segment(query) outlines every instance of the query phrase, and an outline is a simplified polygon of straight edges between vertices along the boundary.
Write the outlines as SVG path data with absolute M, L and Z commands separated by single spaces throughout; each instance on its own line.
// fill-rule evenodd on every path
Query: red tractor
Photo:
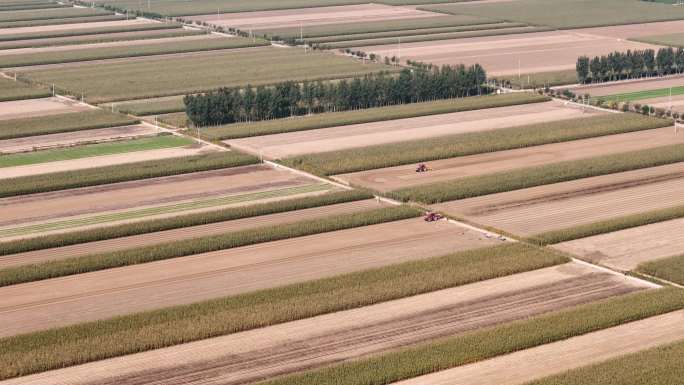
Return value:
M 427 212 L 424 217 L 424 220 L 427 222 L 433 222 L 438 221 L 444 218 L 441 214 L 433 212 Z
M 418 173 L 422 173 L 427 172 L 430 170 L 426 164 L 422 163 L 416 167 L 416 172 Z

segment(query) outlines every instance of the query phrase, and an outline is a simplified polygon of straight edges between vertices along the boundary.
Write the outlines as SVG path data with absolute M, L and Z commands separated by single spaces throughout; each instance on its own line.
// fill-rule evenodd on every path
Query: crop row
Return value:
M 18 28 L 22 27 L 45 26 L 50 25 L 71 24 L 108 21 L 117 21 L 126 20 L 126 15 L 119 15 L 111 14 L 113 15 L 93 16 L 66 18 L 54 19 L 36 20 L 22 21 L 0 22 L 0 28 Z
M 678 289 L 670 288 L 625 295 L 540 316 L 467 333 L 397 351 L 277 379 L 263 383 L 269 385 L 291 385 L 328 384 L 363 385 L 383 385 L 463 365 L 608 328 L 684 308 L 684 292 Z
M 217 38 L 193 39 L 186 41 L 180 39 L 172 44 L 166 43 L 157 43 L 99 48 L 78 49 L 0 56 L 0 67 L 14 67 L 77 62 L 121 58 L 184 53 L 263 46 L 268 45 L 267 41 L 234 37 L 236 38 Z
M 113 127 L 137 124 L 139 120 L 120 114 L 114 114 L 101 110 L 88 111 L 47 116 L 6 120 L 0 121 L 0 140 L 50 134 L 70 132 L 93 129 Z
M 125 24 L 113 26 L 90 28 L 85 28 L 62 30 L 38 32 L 32 32 L 9 34 L 0 35 L 0 42 L 5 42 L 23 40 L 29 40 L 79 36 L 128 32 L 150 31 L 154 30 L 175 29 L 182 27 L 177 23 L 145 23 L 143 24 Z
M 185 29 L 181 28 L 168 28 L 166 29 L 158 29 L 128 32 L 120 32 L 107 34 L 103 33 L 91 35 L 74 36 L 59 38 L 47 38 L 4 42 L 0 42 L 0 49 L 36 48 L 54 46 L 60 46 L 84 44 L 91 44 L 112 42 L 125 41 L 144 40 L 165 38 L 193 36 L 206 34 L 205 31 Z
M 99 167 L 76 171 L 70 171 L 23 177 L 7 179 L 0 186 L 0 197 L 5 197 L 61 190 L 143 179 L 205 171 L 234 167 L 257 163 L 258 159 L 254 157 L 234 152 L 221 152 L 202 155 L 174 158 L 173 163 L 167 159 L 147 161 L 127 164 L 126 167 L 116 166 Z
M 419 216 L 421 212 L 417 209 L 405 206 L 395 206 L 357 213 L 341 215 L 312 220 L 306 220 L 289 224 L 269 226 L 223 234 L 176 241 L 126 250 L 96 254 L 74 258 L 31 265 L 27 265 L 0 270 L 0 286 L 4 286 L 107 269 L 210 252 L 261 243 L 358 227 L 394 221 Z
M 682 285 L 684 285 L 684 255 L 680 255 L 643 263 L 638 266 L 636 270 L 638 272 L 643 273 Z
M 389 167 L 419 162 L 541 145 L 664 127 L 672 124 L 668 120 L 651 118 L 633 114 L 611 114 L 599 116 L 527 125 L 509 128 L 440 137 L 436 138 L 365 147 L 289 158 L 284 160 L 285 164 L 304 169 L 311 172 L 324 175 L 331 175 Z M 489 97 L 493 101 L 501 96 Z
M 676 206 L 674 207 L 619 217 L 564 229 L 551 231 L 535 235 L 526 239 L 529 242 L 540 245 L 548 245 L 563 242 L 626 229 L 684 217 L 684 206 Z
M 120 225 L 92 229 L 62 234 L 48 235 L 32 238 L 0 243 L 0 255 L 8 255 L 18 253 L 111 239 L 207 224 L 265 215 L 349 202 L 372 198 L 372 195 L 354 190 L 350 190 L 309 197 L 284 200 L 247 206 L 232 207 L 206 212 L 182 215 L 166 218 L 148 220 Z
M 516 75 L 500 76 L 494 77 L 494 80 L 501 84 L 518 89 L 529 89 L 574 84 L 578 83 L 577 74 L 576 70 L 565 70 L 561 71 L 555 71 L 549 72 L 521 74 L 520 76 Z
M 391 193 L 394 198 L 406 201 L 417 201 L 431 204 L 515 190 L 578 179 L 652 167 L 680 162 L 684 162 L 684 144 L 666 146 L 645 150 L 641 150 L 574 161 L 568 161 L 545 165 L 458 179 L 454 180 L 398 190 Z
M 11 11 L 32 10 L 50 9 L 65 8 L 70 6 L 55 3 L 48 2 L 46 3 L 41 3 L 29 4 L 31 3 L 23 4 L 17 4 L 19 3 L 5 5 L 5 4 L 0 5 L 0 11 L 3 12 Z
M 47 97 L 52 95 L 49 90 L 42 88 L 37 88 L 31 87 L 23 83 L 0 77 L 0 102 L 28 99 Z M 0 130 L 0 136 L 6 131 L 4 130 Z
M 133 353 L 139 352 L 242 331 L 391 300 L 564 263 L 567 259 L 549 251 L 521 244 L 506 244 L 500 246 L 478 249 L 445 256 L 410 262 L 264 290 L 187 305 L 124 316 L 112 319 L 33 333 L 0 340 L 0 379 L 8 378 Z
M 461 98 L 364 109 L 352 111 L 331 112 L 302 117 L 298 117 L 249 123 L 239 123 L 227 125 L 203 128 L 201 133 L 215 140 L 223 140 L 309 130 L 408 118 L 482 109 L 541 102 L 548 101 L 548 98 L 533 94 L 511 94 Z
M 107 103 L 107 104 L 101 106 L 106 106 L 110 107 L 113 104 L 115 110 L 128 114 L 140 116 L 181 112 L 185 111 L 186 107 L 181 96 L 175 96 L 163 98 L 119 103 Z
M 31 21 L 36 20 L 59 19 L 74 18 L 92 16 L 109 15 L 112 13 L 101 9 L 91 8 L 79 8 L 69 7 L 67 8 L 48 9 L 40 10 L 28 10 L 8 12 L 4 12 L 0 13 L 0 23 L 19 21 Z

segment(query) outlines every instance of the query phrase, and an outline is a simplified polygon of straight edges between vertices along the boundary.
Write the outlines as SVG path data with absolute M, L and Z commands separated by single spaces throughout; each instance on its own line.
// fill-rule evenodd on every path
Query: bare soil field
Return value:
M 70 51 L 89 49 L 113 47 L 131 47 L 140 45 L 159 44 L 167 44 L 174 45 L 172 43 L 192 41 L 202 41 L 210 39 L 216 40 L 227 38 L 223 35 L 217 35 L 201 34 L 200 35 L 173 37 L 166 37 L 153 39 L 129 40 L 109 42 L 55 46 L 51 46 L 35 48 L 26 48 L 8 49 L 0 50 L 0 56 L 6 56 L 26 54 L 31 54 L 55 52 Z
M 512 170 L 518 168 L 539 166 L 547 164 L 652 148 L 678 143 L 684 143 L 684 135 L 673 135 L 673 127 L 656 129 L 546 145 L 433 161 L 427 164 L 430 169 L 428 173 L 416 173 L 416 165 L 409 165 L 372 170 L 335 176 L 334 179 L 353 185 L 384 192 L 431 183 Z
M 103 361 L 12 380 L 7 384 L 41 384 L 56 380 L 76 384 L 123 384 L 127 385 L 156 383 L 173 384 L 242 384 L 268 377 L 398 348 L 419 342 L 519 319 L 644 288 L 634 280 L 605 273 L 577 263 L 537 270 L 387 302 L 356 309 L 329 314 L 230 335 Z
M 153 22 L 147 19 L 131 19 L 129 20 L 107 21 L 82 23 L 64 24 L 26 27 L 12 28 L 0 28 L 0 36 L 5 35 L 9 35 L 40 32 L 59 31 L 97 28 L 102 27 L 124 26 L 131 25 L 147 24 Z
M 32 151 L 35 149 L 41 149 L 70 146 L 85 143 L 89 143 L 102 142 L 117 139 L 157 135 L 157 130 L 150 126 L 144 125 L 133 125 L 127 126 L 88 130 L 35 136 L 4 140 L 0 140 L 0 153 L 12 153 Z
M 189 17 L 189 19 L 209 23 L 215 25 L 240 29 L 244 31 L 277 28 L 306 26 L 330 24 L 367 22 L 425 17 L 434 17 L 440 15 L 430 12 L 378 4 L 364 4 L 356 5 L 324 7 L 271 11 L 232 13 L 223 14 L 219 16 L 215 14 Z
M 617 39 L 627 39 L 644 37 L 654 35 L 660 35 L 669 34 L 675 31 L 684 29 L 684 21 L 679 20 L 675 21 L 658 22 L 635 24 L 619 25 L 604 27 L 582 28 L 573 30 L 574 32 L 579 33 L 595 35 L 603 37 L 611 37 Z
M 473 38 L 402 44 L 401 49 L 396 45 L 389 45 L 358 47 L 363 51 L 391 57 L 397 55 L 403 60 L 411 60 L 431 63 L 436 65 L 451 64 L 463 64 L 468 65 L 479 63 L 487 70 L 488 75 L 495 76 L 518 74 L 519 69 L 521 73 L 534 73 L 566 70 L 575 68 L 577 57 L 584 55 L 593 56 L 607 54 L 614 51 L 624 51 L 650 48 L 658 50 L 659 46 L 570 31 L 544 32 Z
M 3 168 L 0 172 L 0 180 L 5 179 L 36 175 L 67 171 L 73 171 L 112 165 L 120 165 L 150 160 L 169 159 L 202 154 L 216 151 L 216 149 L 207 145 L 192 145 L 181 147 L 131 152 L 120 154 L 97 156 L 70 160 L 58 161 L 21 166 Z
M 134 248 L 175 241 L 269 226 L 279 225 L 336 215 L 349 214 L 388 206 L 389 204 L 372 199 L 361 201 L 344 203 L 248 218 L 188 227 L 152 233 L 61 247 L 4 256 L 0 256 L 0 269 L 23 265 L 78 257 L 93 254 L 94 252 L 103 253 Z
M 53 115 L 72 112 L 86 111 L 92 108 L 74 101 L 62 98 L 50 97 L 51 98 L 34 99 L 0 102 L 0 120 L 5 120 L 43 116 Z
M 0 227 L 4 227 L 81 215 L 108 212 L 113 212 L 132 208 L 147 207 L 196 199 L 209 196 L 241 194 L 260 191 L 311 184 L 311 180 L 283 170 L 278 170 L 262 165 L 255 165 L 212 171 L 149 179 L 98 186 L 0 199 L 3 216 L 0 220 Z
M 627 93 L 660 89 L 671 87 L 679 87 L 684 86 L 684 76 L 669 76 L 662 78 L 649 78 L 626 81 L 608 84 L 587 85 L 573 88 L 573 92 L 580 94 L 589 93 L 592 97 L 596 97 Z M 638 103 L 648 103 L 644 99 Z
M 588 115 L 580 109 L 566 106 L 559 102 L 547 102 L 444 114 L 379 122 L 352 125 L 231 140 L 223 142 L 234 148 L 254 154 L 258 154 L 270 159 L 276 159 L 299 155 L 332 151 L 449 135 L 491 130 L 528 124 L 575 118 Z
M 420 218 L 406 220 L 272 242 L 143 264 L 0 288 L 0 324 L 6 325 L 0 332 L 0 337 L 59 326 L 112 317 L 117 315 L 194 302 L 342 274 L 412 260 L 416 260 L 494 244 L 502 241 L 486 238 L 483 234 L 444 221 L 429 223 Z
M 684 310 L 666 314 L 567 339 L 483 361 L 395 383 L 399 385 L 443 385 L 452 384 L 467 385 L 481 385 L 502 384 L 517 385 L 584 366 L 590 365 L 628 354 L 671 343 L 684 338 Z
M 646 104 L 658 108 L 675 111 L 680 113 L 684 112 L 684 95 L 677 95 L 670 97 L 661 97 L 657 98 L 640 100 L 639 103 Z M 683 81 L 684 84 L 684 78 Z
M 582 179 L 450 202 L 433 206 L 433 208 L 460 217 L 465 217 L 475 222 L 505 230 L 514 233 L 527 236 L 608 219 L 619 216 L 634 214 L 684 204 L 684 164 L 678 163 L 669 165 Z
M 671 220 L 576 240 L 553 245 L 554 248 L 577 255 L 586 260 L 603 265 L 622 271 L 632 270 L 642 263 L 681 254 L 684 249 L 684 219 Z

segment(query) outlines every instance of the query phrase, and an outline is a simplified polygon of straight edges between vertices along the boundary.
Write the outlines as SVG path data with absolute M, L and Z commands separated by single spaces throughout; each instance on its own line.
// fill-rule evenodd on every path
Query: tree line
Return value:
M 490 89 L 485 84 L 487 79 L 485 70 L 478 64 L 467 67 L 463 65 L 453 66 L 432 67 L 427 70 L 414 68 L 401 70 L 398 75 L 385 72 L 370 74 L 349 80 L 331 81 L 305 81 L 301 83 L 286 81 L 270 86 L 238 88 L 224 88 L 201 94 L 184 96 L 184 101 L 189 120 L 196 126 L 204 126 L 273 119 L 324 112 L 342 111 L 443 99 L 464 97 L 489 93 Z
M 585 56 L 579 57 L 576 64 L 576 68 L 578 79 L 581 83 L 592 83 L 653 76 L 661 76 L 674 73 L 680 73 L 684 71 L 684 49 L 680 48 L 676 49 L 670 48 L 660 48 L 657 52 L 651 49 L 622 52 L 617 51 L 609 54 L 592 58 Z

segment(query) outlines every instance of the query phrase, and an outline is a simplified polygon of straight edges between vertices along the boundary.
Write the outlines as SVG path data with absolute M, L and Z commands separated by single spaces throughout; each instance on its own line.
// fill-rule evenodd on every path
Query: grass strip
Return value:
M 0 243 L 0 255 L 6 255 L 104 240 L 201 225 L 252 217 L 350 202 L 372 198 L 371 194 L 354 190 L 350 190 L 309 197 L 299 198 L 239 207 L 233 207 L 207 212 L 183 215 L 167 218 L 151 220 L 63 234 L 43 236 L 26 240 L 22 240 Z
M 530 382 L 524 385 L 582 385 L 586 384 L 599 385 L 652 385 L 675 384 L 680 383 L 684 375 L 684 365 L 680 364 L 684 361 L 684 341 L 669 344 L 627 355 L 600 363 L 568 371 L 562 374 L 557 375 Z
M 92 22 L 115 21 L 127 20 L 125 15 L 119 15 L 111 14 L 113 15 L 94 16 L 78 17 L 54 19 L 20 21 L 0 22 L 0 28 L 16 28 L 40 26 L 54 25 L 87 23 Z
M 343 384 L 348 385 L 382 385 L 463 365 L 596 331 L 684 308 L 684 291 L 673 288 L 667 288 L 630 294 L 575 307 L 524 320 L 471 332 L 402 350 L 290 376 L 263 383 L 273 385 Z
M 5 155 L 0 156 L 0 168 L 12 167 L 69 160 L 81 159 L 85 158 L 142 151 L 147 151 L 185 146 L 195 143 L 194 140 L 185 137 L 174 135 L 161 135 L 153 137 L 134 139 L 129 139 L 111 142 L 75 146 L 66 148 L 30 152 Z
M 467 251 L 440 257 L 392 265 L 385 267 L 212 300 L 194 304 L 123 316 L 115 318 L 0 339 L 0 380 L 9 378 L 194 341 L 358 307 L 513 274 L 551 266 L 566 262 L 566 258 L 548 250 L 517 243 Z
M 171 44 L 165 43 L 157 43 L 134 45 L 57 51 L 0 56 L 0 67 L 14 67 L 53 64 L 120 58 L 160 55 L 230 49 L 263 46 L 270 44 L 262 39 L 255 40 L 244 38 L 235 37 L 233 38 L 217 38 L 195 39 L 187 41 L 179 40 Z
M 41 88 L 34 88 L 20 82 L 0 77 L 0 102 L 1 102 L 48 97 L 52 95 L 49 90 Z M 5 131 L 6 130 L 0 129 L 0 139 Z
M 546 245 L 558 243 L 626 229 L 670 220 L 684 217 L 684 206 L 673 207 L 620 217 L 559 230 L 550 231 L 527 238 L 525 241 L 540 245 Z
M 384 121 L 457 112 L 499 107 L 542 102 L 548 101 L 550 99 L 535 94 L 511 93 L 512 94 L 482 96 L 381 107 L 350 111 L 323 113 L 309 116 L 281 119 L 251 123 L 241 123 L 212 127 L 202 128 L 202 134 L 207 136 L 214 140 L 224 140 L 291 132 Z
M 664 119 L 655 119 L 635 114 L 612 114 L 584 118 L 572 119 L 478 132 L 381 145 L 287 158 L 284 163 L 316 174 L 331 175 L 361 171 L 468 155 L 507 150 L 637 131 L 664 127 L 671 125 L 671 121 Z
M 54 115 L 6 120 L 0 120 L 0 140 L 50 134 L 62 133 L 94 129 L 133 125 L 139 123 L 139 120 L 124 115 L 111 113 L 101 110 L 92 110 Z
M 417 201 L 431 204 L 455 200 L 561 182 L 658 166 L 680 162 L 684 162 L 684 145 L 679 144 L 660 147 L 652 149 L 635 151 L 574 161 L 569 161 L 546 165 L 489 174 L 430 184 L 424 186 L 402 189 L 389 193 L 392 197 L 405 201 Z
M 684 255 L 675 256 L 642 263 L 636 269 L 636 271 L 642 273 L 682 285 L 684 285 Z
M 196 210 L 241 203 L 245 203 L 272 198 L 281 198 L 294 195 L 332 190 L 332 186 L 326 182 L 306 185 L 277 189 L 245 194 L 213 197 L 212 198 L 161 206 L 150 207 L 141 209 L 98 215 L 19 227 L 0 229 L 0 237 L 6 237 L 26 235 L 50 231 L 70 229 L 86 226 L 104 224 L 111 222 L 140 219 L 156 215 L 180 213 L 190 210 Z
M 221 152 L 208 154 L 175 158 L 172 161 L 168 159 L 131 163 L 122 168 L 120 165 L 100 167 L 83 170 L 62 172 L 31 176 L 7 179 L 0 186 L 0 197 L 5 197 L 69 189 L 144 179 L 220 169 L 247 165 L 258 163 L 258 158 L 234 152 Z
M 103 253 L 74 258 L 0 270 L 0 287 L 29 282 L 150 262 L 199 254 L 267 242 L 330 232 L 411 218 L 420 216 L 422 212 L 418 209 L 405 206 L 395 206 L 370 210 L 358 213 L 333 216 L 319 219 L 299 221 L 291 224 L 268 226 L 217 235 L 200 237 L 192 239 L 162 243 L 155 245 L 120 251 Z
M 618 102 L 631 101 L 635 101 L 669 96 L 671 91 L 671 96 L 676 96 L 684 94 L 684 86 L 679 86 L 677 87 L 665 88 L 624 93 L 591 98 L 591 100 L 595 100 L 599 99 L 604 100 L 609 100 Z

